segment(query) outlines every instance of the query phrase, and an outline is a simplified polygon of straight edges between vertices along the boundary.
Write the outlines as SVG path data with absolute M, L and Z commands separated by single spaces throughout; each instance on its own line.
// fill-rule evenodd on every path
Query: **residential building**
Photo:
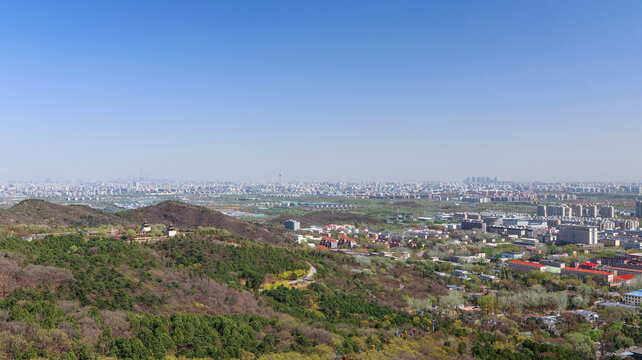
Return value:
M 329 249 L 336 249 L 338 246 L 338 240 L 327 237 L 324 237 L 320 242 L 320 246 L 323 246 Z
M 573 216 L 580 217 L 584 216 L 583 215 L 583 205 L 581 204 L 576 204 L 572 205 Z
M 615 210 L 613 206 L 602 206 L 599 211 L 600 216 L 603 218 L 614 218 L 615 216 Z
M 638 306 L 642 303 L 642 289 L 640 289 L 625 294 L 623 299 L 625 304 L 631 305 Z
M 461 224 L 461 230 L 479 230 L 482 232 L 486 232 L 486 230 L 487 224 L 480 220 L 463 220 Z
M 572 313 L 584 317 L 588 322 L 593 322 L 599 319 L 599 314 L 595 312 L 587 310 L 574 310 L 570 312 Z
M 520 259 L 524 256 L 524 252 L 519 253 L 505 252 L 501 252 L 500 255 L 502 258 L 511 259 Z
M 295 231 L 300 230 L 300 222 L 293 219 L 290 219 L 284 222 L 284 224 L 285 228 L 289 230 L 293 230 Z
M 613 281 L 613 285 L 617 285 L 628 284 L 632 283 L 636 276 L 632 274 L 621 274 L 623 275 L 614 276 Z
M 598 240 L 598 229 L 596 226 L 574 225 L 561 225 L 559 228 L 559 232 L 557 238 L 558 242 L 564 244 L 582 244 L 593 245 L 597 244 Z
M 500 278 L 496 276 L 487 274 L 480 274 L 478 278 L 482 281 L 492 282 L 496 282 L 500 280 Z

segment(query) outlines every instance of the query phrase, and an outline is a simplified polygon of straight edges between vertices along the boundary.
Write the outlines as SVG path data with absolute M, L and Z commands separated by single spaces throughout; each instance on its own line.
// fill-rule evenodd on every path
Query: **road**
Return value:
M 310 266 L 309 272 L 304 276 L 300 279 L 291 281 L 287 284 L 291 285 L 302 284 L 308 282 L 313 281 L 312 279 L 317 272 L 317 270 L 312 264 L 308 263 Z

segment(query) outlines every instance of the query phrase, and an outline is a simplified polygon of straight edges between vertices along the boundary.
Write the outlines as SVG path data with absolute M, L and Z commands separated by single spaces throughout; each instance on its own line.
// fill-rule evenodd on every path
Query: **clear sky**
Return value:
M 193 180 L 276 181 L 281 170 L 284 180 L 404 180 L 461 179 L 467 176 L 493 176 L 513 180 L 610 180 L 641 181 L 642 115 L 642 1 L 299 1 L 109 1 L 17 1 L 0 3 L 0 102 L 2 179 L 110 179 L 138 176 L 140 167 L 149 177 Z

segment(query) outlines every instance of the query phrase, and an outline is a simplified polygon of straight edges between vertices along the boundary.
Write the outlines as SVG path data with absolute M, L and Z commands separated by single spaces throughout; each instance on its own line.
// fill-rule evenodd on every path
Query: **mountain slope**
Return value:
M 193 205 L 176 201 L 165 201 L 158 204 L 133 210 L 122 212 L 117 214 L 122 218 L 135 223 L 146 221 L 153 224 L 159 223 L 166 224 L 173 224 L 180 228 L 214 227 L 227 230 L 231 233 L 255 240 L 260 242 L 279 243 L 283 241 L 281 237 L 271 232 L 264 228 L 236 218 L 225 215 L 207 208 Z
M 5 210 L 0 210 L 0 224 L 5 225 L 21 224 L 34 225 L 62 226 L 66 227 L 71 226 L 96 226 L 108 224 L 122 224 L 122 220 L 112 214 L 106 213 L 86 206 L 78 205 L 61 205 L 48 202 L 43 200 L 29 199 L 21 202 Z
M 154 224 L 173 224 L 180 229 L 203 227 L 213 227 L 226 230 L 230 233 L 248 238 L 256 241 L 277 244 L 283 241 L 282 237 L 260 226 L 216 212 L 206 208 L 176 201 L 166 201 L 155 205 L 133 210 L 125 211 L 115 214 L 105 212 L 85 206 L 73 205 L 60 205 L 40 200 L 28 199 L 5 210 L 0 210 L 0 225 L 14 225 L 18 224 L 72 227 L 91 227 L 105 225 L 116 225 L 128 227 L 137 227 L 144 221 Z

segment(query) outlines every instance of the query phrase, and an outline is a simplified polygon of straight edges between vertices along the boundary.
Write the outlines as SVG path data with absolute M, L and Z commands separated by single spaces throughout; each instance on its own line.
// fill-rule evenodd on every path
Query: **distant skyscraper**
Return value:
M 590 217 L 597 217 L 598 213 L 598 209 L 596 205 L 588 205 L 587 208 L 587 216 Z
M 546 205 L 540 204 L 537 208 L 537 215 L 540 216 L 546 217 L 547 215 L 547 207 Z
M 639 219 L 642 219 L 642 201 L 636 199 L 635 213 L 635 217 Z

